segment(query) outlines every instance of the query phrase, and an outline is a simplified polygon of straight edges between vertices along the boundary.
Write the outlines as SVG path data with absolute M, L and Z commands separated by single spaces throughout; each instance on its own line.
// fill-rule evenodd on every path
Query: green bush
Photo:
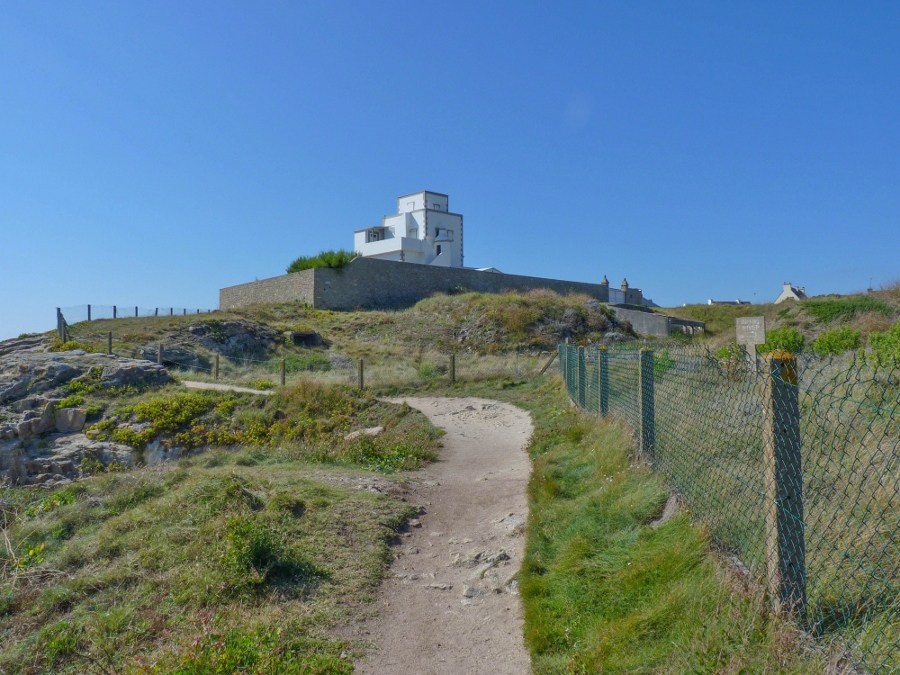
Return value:
M 314 256 L 301 256 L 294 260 L 287 268 L 287 273 L 297 272 L 309 269 L 320 268 L 326 268 L 339 269 L 344 267 L 359 255 L 358 253 L 349 251 L 342 249 L 334 250 L 323 251 Z
M 767 342 L 759 348 L 760 353 L 765 353 L 780 350 L 796 354 L 803 350 L 805 339 L 798 329 L 790 326 L 785 326 L 768 332 Z
M 59 338 L 55 338 L 51 344 L 50 351 L 57 352 L 62 352 L 80 350 L 87 352 L 95 352 L 96 350 L 89 345 L 75 340 L 71 340 L 64 342 Z
M 869 346 L 874 354 L 880 359 L 888 360 L 891 359 L 900 359 L 900 321 L 891 326 L 890 330 L 880 333 L 873 333 L 869 335 L 868 340 Z
M 858 349 L 861 344 L 861 332 L 845 326 L 825 332 L 816 339 L 813 344 L 813 349 L 816 354 L 821 357 L 827 356 L 833 354 L 839 354 L 849 351 Z
M 744 358 L 745 353 L 741 346 L 734 342 L 730 342 L 716 350 L 715 354 L 718 359 L 722 360 L 733 361 L 740 360 Z
M 56 404 L 56 409 L 71 408 L 80 406 L 83 402 L 83 397 L 77 394 L 73 394 L 63 399 Z
M 816 299 L 803 301 L 802 305 L 808 313 L 822 323 L 828 323 L 837 319 L 845 320 L 862 313 L 871 312 L 887 315 L 891 312 L 890 306 L 880 300 L 866 296 L 850 296 L 825 299 Z

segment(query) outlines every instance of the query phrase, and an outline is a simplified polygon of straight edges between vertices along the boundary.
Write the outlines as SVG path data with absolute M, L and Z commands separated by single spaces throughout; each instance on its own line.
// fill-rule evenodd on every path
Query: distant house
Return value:
M 463 215 L 449 212 L 449 197 L 429 190 L 398 197 L 398 213 L 384 216 L 380 225 L 355 231 L 354 250 L 365 257 L 446 267 L 463 267 Z
M 782 292 L 773 303 L 778 304 L 788 300 L 803 300 L 808 298 L 805 292 L 805 287 L 793 287 L 790 282 L 784 282 Z
M 734 306 L 749 305 L 752 303 L 749 301 L 739 299 L 733 300 L 718 300 L 708 299 L 708 305 L 729 305 Z

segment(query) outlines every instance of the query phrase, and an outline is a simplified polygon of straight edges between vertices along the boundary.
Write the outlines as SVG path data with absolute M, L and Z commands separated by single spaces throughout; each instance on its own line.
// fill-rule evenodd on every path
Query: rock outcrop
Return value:
M 59 408 L 60 403 L 72 392 L 64 386 L 79 382 L 81 391 L 131 386 L 138 388 L 161 386 L 174 381 L 165 368 L 152 362 L 76 351 L 54 353 L 43 350 L 50 345 L 45 336 L 30 336 L 25 338 L 0 342 L 0 483 L 55 485 L 76 478 L 85 459 L 105 465 L 114 463 L 129 467 L 136 459 L 131 447 L 115 443 L 93 440 L 80 433 L 87 423 L 88 409 L 72 406 Z

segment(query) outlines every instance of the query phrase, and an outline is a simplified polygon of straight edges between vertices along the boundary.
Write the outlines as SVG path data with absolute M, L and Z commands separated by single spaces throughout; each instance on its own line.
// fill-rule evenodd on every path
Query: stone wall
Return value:
M 435 293 L 526 291 L 534 289 L 549 289 L 561 294 L 584 293 L 602 302 L 608 302 L 608 287 L 603 285 L 478 271 L 473 269 L 439 267 L 358 257 L 343 269 L 313 269 L 231 287 L 220 290 L 220 309 L 230 309 L 251 304 L 295 301 L 306 302 L 320 309 L 349 310 L 360 308 L 375 308 L 396 309 L 409 306 Z
M 319 270 L 312 269 L 303 271 L 220 289 L 220 297 L 219 308 L 225 310 L 254 304 L 292 302 L 297 301 L 314 305 L 314 289 L 316 274 Z
M 226 310 L 253 304 L 288 302 L 304 302 L 319 309 L 348 310 L 363 308 L 398 309 L 409 306 L 436 293 L 526 291 L 536 289 L 550 289 L 560 294 L 583 293 L 605 303 L 609 301 L 609 285 L 603 285 L 479 271 L 474 269 L 441 267 L 360 257 L 341 269 L 313 269 L 220 289 L 220 308 Z M 678 319 L 640 309 L 643 295 L 640 289 L 629 288 L 625 294 L 629 307 L 609 305 L 619 318 L 629 321 L 638 334 L 666 337 L 673 328 L 690 332 L 703 329 L 704 323 Z
M 670 333 L 670 325 L 671 317 L 661 314 L 618 306 L 610 306 L 610 308 L 615 314 L 618 319 L 628 321 L 637 333 L 645 336 L 668 337 Z

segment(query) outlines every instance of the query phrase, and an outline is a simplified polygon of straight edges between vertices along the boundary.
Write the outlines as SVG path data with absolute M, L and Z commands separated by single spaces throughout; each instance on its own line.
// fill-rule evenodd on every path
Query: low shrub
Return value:
M 795 354 L 799 353 L 803 350 L 805 339 L 801 332 L 796 327 L 785 326 L 768 332 L 766 343 L 759 347 L 759 353 L 765 353 L 780 350 Z
M 316 255 L 312 256 L 301 256 L 294 260 L 286 269 L 287 273 L 292 273 L 315 268 L 326 268 L 339 269 L 344 267 L 359 255 L 358 253 L 349 251 L 342 249 L 334 250 L 323 251 Z
M 814 342 L 812 346 L 813 350 L 818 356 L 822 357 L 839 354 L 849 351 L 858 349 L 861 344 L 861 332 L 842 325 L 840 328 L 828 331 L 819 336 Z
M 866 296 L 850 296 L 842 297 L 805 300 L 802 304 L 803 308 L 821 323 L 828 323 L 838 319 L 847 320 L 859 314 L 867 312 L 878 313 L 886 315 L 891 313 L 891 307 L 886 303 L 878 299 Z
M 870 334 L 868 338 L 868 344 L 873 354 L 880 360 L 900 359 L 900 322 L 896 322 L 891 328 L 884 332 Z
M 65 342 L 59 338 L 55 338 L 51 344 L 50 351 L 57 352 L 65 352 L 69 351 L 82 350 L 86 352 L 95 352 L 96 350 L 89 345 L 75 340 L 70 340 Z
M 84 401 L 83 397 L 77 394 L 72 394 L 63 399 L 56 404 L 56 409 L 71 408 L 80 406 Z

